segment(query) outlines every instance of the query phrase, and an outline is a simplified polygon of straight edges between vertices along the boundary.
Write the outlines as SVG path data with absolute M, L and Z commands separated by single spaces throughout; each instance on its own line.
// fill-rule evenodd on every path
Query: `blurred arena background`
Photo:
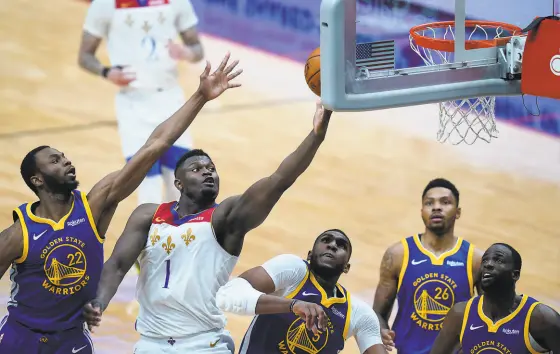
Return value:
M 518 289 L 560 310 L 560 254 L 558 206 L 560 202 L 560 102 L 539 98 L 540 117 L 533 117 L 525 108 L 520 97 L 498 98 L 497 109 L 499 137 L 490 144 L 480 142 L 472 146 L 440 145 L 435 139 L 438 124 L 436 104 L 371 112 L 334 114 L 328 138 L 311 167 L 279 203 L 263 226 L 248 234 L 235 275 L 280 253 L 294 253 L 305 256 L 312 241 L 324 229 L 335 227 L 345 230 L 354 242 L 353 270 L 340 280 L 354 295 L 372 303 L 382 252 L 392 243 L 423 228 L 419 213 L 421 191 L 430 179 L 443 176 L 454 182 L 461 192 L 463 215 L 457 226 L 458 233 L 482 248 L 499 241 L 510 243 L 522 253 L 524 265 Z M 37 145 L 52 144 L 67 152 L 77 169 L 82 188 L 87 191 L 100 177 L 123 164 L 114 114 L 114 94 L 117 88 L 83 72 L 76 63 L 80 36 L 88 2 L 71 0 L 3 2 L 0 8 L 0 149 L 0 224 L 6 228 L 11 222 L 11 210 L 22 202 L 35 200 L 18 173 L 23 154 Z M 191 129 L 196 146 L 205 149 L 216 162 L 222 181 L 221 198 L 240 192 L 275 167 L 309 131 L 316 97 L 308 90 L 303 75 L 303 63 L 311 51 L 319 45 L 319 0 L 191 0 L 201 21 L 199 28 L 208 58 L 215 66 L 227 49 L 242 62 L 244 87 L 221 96 L 220 105 L 205 108 Z M 397 19 L 406 16 L 424 22 L 454 18 L 447 0 L 384 1 L 358 0 L 358 41 L 373 41 L 392 35 L 402 53 L 403 66 L 420 65 L 408 46 L 408 24 Z M 134 297 L 135 273 L 128 275 L 94 336 L 97 353 L 130 353 L 137 336 L 134 330 L 135 311 L 129 305 Z M 523 27 L 533 19 L 526 12 L 533 2 L 512 0 L 507 15 L 496 10 L 506 5 L 489 6 L 487 1 L 474 0 L 467 13 L 470 18 L 506 20 Z M 105 251 L 107 258 L 136 202 L 134 195 L 120 205 L 108 233 Z M 228 327 L 238 346 L 251 318 L 229 315 Z M 198 68 L 182 65 L 183 86 L 189 95 L 197 86 Z M 9 279 L 5 275 L 0 282 L 3 315 L 9 294 Z M 530 112 L 536 112 L 535 97 L 524 98 Z M 358 353 L 354 341 L 349 339 L 344 353 Z

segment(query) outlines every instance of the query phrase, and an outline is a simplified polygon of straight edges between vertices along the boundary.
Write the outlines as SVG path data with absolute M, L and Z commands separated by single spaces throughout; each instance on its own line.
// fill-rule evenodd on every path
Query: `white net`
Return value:
M 495 97 L 478 97 L 451 101 L 439 102 L 439 129 L 436 137 L 440 143 L 449 142 L 454 145 L 465 143 L 470 145 L 480 139 L 489 143 L 492 138 L 497 138 L 499 133 L 495 122 Z M 423 47 L 417 44 L 410 35 L 410 45 L 413 51 L 417 53 L 427 66 L 446 64 L 453 62 L 453 52 L 447 52 Z M 485 40 L 499 38 L 505 31 L 500 27 L 489 27 L 478 25 L 466 29 L 465 37 L 469 40 Z M 454 27 L 451 25 L 443 27 L 426 27 L 422 30 L 415 33 L 428 38 L 454 40 Z

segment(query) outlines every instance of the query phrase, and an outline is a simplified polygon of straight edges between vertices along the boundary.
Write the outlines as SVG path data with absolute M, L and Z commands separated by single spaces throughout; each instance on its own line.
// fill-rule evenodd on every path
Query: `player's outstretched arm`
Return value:
M 322 104 L 318 101 L 313 122 L 313 129 L 296 150 L 287 157 L 273 174 L 258 181 L 246 190 L 242 195 L 228 198 L 217 207 L 212 220 L 217 239 L 221 246 L 229 253 L 236 256 L 240 254 L 245 234 L 262 224 L 282 195 L 309 166 L 324 139 L 332 112 L 323 108 Z
M 533 311 L 531 315 L 529 327 L 529 332 L 539 345 L 555 354 L 560 352 L 560 315 L 550 307 L 543 304 L 538 304 Z
M 158 204 L 142 204 L 136 208 L 129 219 L 121 237 L 117 241 L 115 247 L 111 256 L 104 265 L 99 284 L 96 298 L 84 306 L 84 315 L 90 329 L 100 323 L 102 314 L 115 294 L 124 277 L 131 268 L 145 246 L 152 221 L 153 216 L 157 209 Z
M 324 312 L 323 308 L 318 304 L 271 295 L 267 295 L 276 291 L 276 285 L 272 278 L 262 266 L 251 269 L 243 273 L 238 277 L 229 281 L 228 283 L 219 289 L 216 297 L 219 308 L 224 311 L 234 313 L 240 315 L 256 315 L 287 313 L 292 312 L 303 320 L 306 324 L 307 328 L 317 334 L 319 330 L 326 328 L 328 318 Z M 278 256 L 267 262 L 268 264 L 275 263 L 281 265 L 285 260 L 286 256 Z M 280 286 L 289 286 L 286 283 L 292 283 L 294 279 L 284 279 L 277 280 L 278 283 L 285 283 Z M 298 262 L 304 265 L 300 258 Z M 289 267 L 286 271 L 290 271 Z
M 395 333 L 389 329 L 388 323 L 395 300 L 397 295 L 399 278 L 404 255 L 404 249 L 402 243 L 400 242 L 393 245 L 386 250 L 381 261 L 380 270 L 379 282 L 377 286 L 374 298 L 373 309 L 377 315 L 380 323 L 383 341 L 388 351 L 393 350 Z
M 239 61 L 235 61 L 228 66 L 229 52 L 214 73 L 210 73 L 210 63 L 207 63 L 206 69 L 201 76 L 199 88 L 187 102 L 174 114 L 155 129 L 143 146 L 122 169 L 107 176 L 95 185 L 88 195 L 88 199 L 96 223 L 102 227 L 109 223 L 100 222 L 100 218 L 107 214 L 112 216 L 112 212 L 118 203 L 127 197 L 137 188 L 152 166 L 173 144 L 187 129 L 206 102 L 219 96 L 229 88 L 239 87 L 240 84 L 230 82 L 240 74 L 241 70 L 234 71 Z M 105 230 L 99 230 L 102 235 Z
M 0 232 L 0 279 L 2 278 L 6 271 L 14 261 L 24 256 L 24 242 L 21 225 L 20 221 L 16 222 L 6 229 Z
M 461 302 L 454 305 L 448 313 L 442 325 L 442 328 L 439 333 L 429 354 L 447 354 L 455 352 L 455 351 L 460 343 L 460 338 L 464 314 L 467 302 Z

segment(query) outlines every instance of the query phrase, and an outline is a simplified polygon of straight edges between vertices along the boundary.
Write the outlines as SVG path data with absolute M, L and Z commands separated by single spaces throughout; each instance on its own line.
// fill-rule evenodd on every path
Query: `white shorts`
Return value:
M 146 142 L 148 138 L 157 126 L 176 112 L 185 102 L 184 93 L 179 85 L 170 88 L 158 89 L 125 88 L 117 94 L 115 102 L 118 125 L 118 129 L 121 140 L 122 151 L 125 158 L 129 158 L 137 152 Z M 174 145 L 185 149 L 192 149 L 192 139 L 189 133 L 185 132 L 177 141 Z
M 153 338 L 142 336 L 136 344 L 134 348 L 134 354 L 153 354 L 157 353 L 168 354 L 188 354 L 192 353 L 225 354 L 231 354 L 235 353 L 234 342 L 229 332 L 225 330 L 221 329 L 219 330 L 209 331 L 180 338 L 176 337 L 162 338 Z

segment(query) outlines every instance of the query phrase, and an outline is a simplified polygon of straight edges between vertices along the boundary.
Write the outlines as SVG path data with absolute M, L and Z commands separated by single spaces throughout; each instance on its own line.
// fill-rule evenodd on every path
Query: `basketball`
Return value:
M 316 48 L 309 56 L 305 65 L 304 73 L 306 81 L 308 86 L 316 95 L 321 96 L 320 66 L 320 48 Z

